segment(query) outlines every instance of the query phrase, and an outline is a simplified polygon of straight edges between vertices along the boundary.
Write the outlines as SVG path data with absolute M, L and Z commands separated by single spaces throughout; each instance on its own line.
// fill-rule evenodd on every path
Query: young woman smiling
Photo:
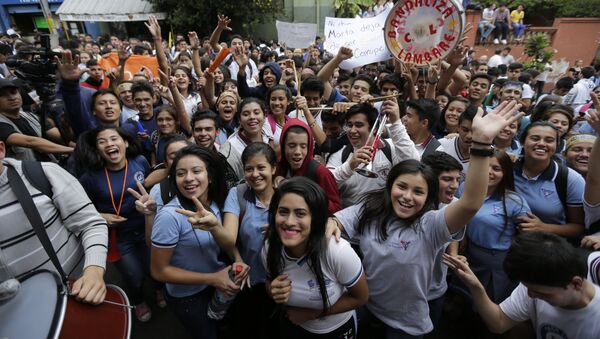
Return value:
M 521 142 L 523 146 L 523 155 L 521 160 L 515 164 L 515 185 L 517 192 L 523 196 L 533 212 L 520 218 L 519 230 L 523 232 L 540 231 L 553 233 L 565 237 L 576 238 L 581 236 L 584 230 L 584 217 L 582 201 L 585 184 L 583 177 L 573 169 L 563 168 L 568 171 L 565 186 L 565 196 L 563 201 L 558 192 L 555 181 L 560 180 L 560 168 L 564 166 L 553 159 L 560 142 L 559 132 L 554 125 L 546 121 L 536 121 L 526 127 L 521 137 Z M 571 239 L 575 243 L 577 239 Z
M 519 106 L 514 102 L 504 102 L 486 116 L 480 108 L 472 122 L 472 132 L 474 144 L 471 148 L 471 157 L 464 192 L 461 198 L 440 210 L 436 209 L 439 189 L 437 177 L 429 167 L 416 160 L 406 160 L 394 166 L 389 174 L 384 188 L 367 194 L 360 204 L 347 208 L 335 214 L 334 221 L 353 239 L 360 241 L 360 248 L 364 255 L 363 263 L 369 285 L 370 294 L 367 308 L 371 314 L 372 323 L 383 323 L 384 338 L 420 338 L 434 328 L 428 314 L 427 294 L 437 251 L 451 241 L 460 239 L 464 231 L 464 226 L 476 213 L 484 201 L 488 181 L 489 157 L 493 155 L 492 141 L 502 128 L 519 118 L 521 114 L 512 115 Z M 402 287 L 402 293 L 398 293 L 398 286 Z
M 282 183 L 273 196 L 269 209 L 269 226 L 262 255 L 267 274 L 267 291 L 276 303 L 281 305 L 286 315 L 281 321 L 281 338 L 356 338 L 355 309 L 368 301 L 368 287 L 359 257 L 345 240 L 338 242 L 334 239 L 328 239 L 325 234 L 328 212 L 326 208 L 327 198 L 324 191 L 313 181 L 303 177 L 293 177 Z
M 264 133 L 272 138 L 276 144 L 279 144 L 282 129 L 288 120 L 287 114 L 288 112 L 288 105 L 292 99 L 292 95 L 289 89 L 284 85 L 275 85 L 268 90 L 267 95 L 267 99 L 269 111 L 267 115 L 267 121 L 263 126 Z
M 260 142 L 269 143 L 271 139 L 264 133 L 263 128 L 266 117 L 264 103 L 260 100 L 252 97 L 248 97 L 242 101 L 238 110 L 239 114 L 240 129 L 236 132 L 220 147 L 219 152 L 225 156 L 228 162 L 236 173 L 239 179 L 245 176 L 241 159 L 241 155 L 245 147 L 254 142 Z
M 152 275 L 158 280 L 166 283 L 166 295 L 167 303 L 191 335 L 196 338 L 216 338 L 216 322 L 207 316 L 207 309 L 215 288 L 227 295 L 232 295 L 240 289 L 229 277 L 230 268 L 218 259 L 220 248 L 231 248 L 234 244 L 227 242 L 228 236 L 220 222 L 221 214 L 226 192 L 220 164 L 213 152 L 195 144 L 181 149 L 174 158 L 170 171 L 169 177 L 176 196 L 160 210 L 156 216 L 152 232 L 152 246 L 151 267 Z
M 150 167 L 147 161 L 141 154 L 141 146 L 130 134 L 119 128 L 111 127 L 99 127 L 85 134 L 78 146 L 81 150 L 80 162 L 86 165 L 86 170 L 79 180 L 96 208 L 107 222 L 110 228 L 110 237 L 108 261 L 113 262 L 127 284 L 130 299 L 136 307 L 135 312 L 137 317 L 141 322 L 150 320 L 151 312 L 143 297 L 142 285 L 146 276 L 149 272 L 149 253 L 145 238 L 144 216 L 135 210 L 135 198 L 124 191 L 129 188 L 136 189 L 138 183 L 143 184 L 146 176 L 150 172 Z

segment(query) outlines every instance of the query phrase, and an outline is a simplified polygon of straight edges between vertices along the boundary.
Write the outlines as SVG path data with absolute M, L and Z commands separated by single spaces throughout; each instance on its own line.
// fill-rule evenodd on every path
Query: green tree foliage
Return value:
M 365 8 L 374 5 L 375 0 L 334 0 L 334 5 L 336 17 L 349 18 L 354 18 L 362 12 L 362 8 Z
M 157 11 L 168 13 L 168 21 L 172 26 L 175 31 L 185 33 L 192 31 L 196 31 L 200 37 L 210 34 L 216 25 L 218 13 L 226 15 L 231 19 L 231 26 L 236 33 L 247 34 L 251 32 L 254 25 L 273 18 L 282 13 L 283 9 L 283 0 L 239 0 L 235 1 L 229 0 L 147 0 L 154 5 Z
M 555 51 L 551 48 L 549 39 L 547 34 L 542 32 L 536 32 L 538 33 L 533 33 L 526 39 L 524 53 L 532 59 L 527 61 L 524 64 L 525 68 L 535 68 L 541 71 L 543 71 L 546 64 L 551 60 L 555 53 Z

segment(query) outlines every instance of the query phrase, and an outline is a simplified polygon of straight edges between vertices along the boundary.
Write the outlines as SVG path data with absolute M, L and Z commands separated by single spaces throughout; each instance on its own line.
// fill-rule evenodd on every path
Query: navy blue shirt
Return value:
M 123 179 L 125 172 L 125 168 L 118 171 L 114 171 L 108 170 L 108 176 L 110 180 L 114 202 L 117 209 L 121 198 L 122 190 L 124 194 L 119 215 L 128 219 L 116 226 L 119 251 L 123 254 L 128 253 L 130 249 L 127 244 L 129 240 L 139 240 L 140 236 L 144 238 L 144 216 L 135 210 L 135 197 L 127 192 L 127 188 L 132 188 L 137 191 L 137 187 L 136 182 L 144 183 L 145 178 L 150 170 L 149 162 L 142 156 L 128 159 L 128 165 L 127 176 L 125 184 L 125 190 L 123 191 Z M 104 169 L 97 171 L 86 171 L 79 179 L 82 185 L 98 212 L 103 213 L 117 214 L 113 206 L 109 189 Z

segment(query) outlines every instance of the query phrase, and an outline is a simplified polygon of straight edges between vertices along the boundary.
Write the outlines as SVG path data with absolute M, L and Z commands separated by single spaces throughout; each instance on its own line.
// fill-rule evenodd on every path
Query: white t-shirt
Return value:
M 490 22 L 494 19 L 494 10 L 490 8 L 485 8 L 482 13 L 482 20 L 484 20 Z
M 329 241 L 325 255 L 321 258 L 321 264 L 330 305 L 335 304 L 345 291 L 357 283 L 363 271 L 360 259 L 348 242 L 342 239 L 339 243 L 332 237 Z M 314 274 L 310 268 L 306 257 L 296 258 L 291 257 L 282 249 L 282 255 L 284 259 L 284 273 L 288 275 L 288 279 L 292 281 L 292 288 L 287 305 L 297 307 L 322 310 L 323 305 L 318 283 Z M 304 323 L 300 326 L 309 332 L 320 334 L 330 333 L 344 324 L 353 316 L 354 310 L 341 313 L 329 315 L 320 319 L 311 320 Z M 263 265 L 267 269 L 266 258 L 268 247 L 268 242 L 263 248 L 262 255 Z
M 590 303 L 583 308 L 575 310 L 565 309 L 553 306 L 543 300 L 530 298 L 527 294 L 527 289 L 524 285 L 520 284 L 506 300 L 501 303 L 500 307 L 505 314 L 514 321 L 525 321 L 530 319 L 533 323 L 537 339 L 567 339 L 600 338 L 600 318 L 600 287 L 594 285 L 595 290 L 595 294 Z
M 496 67 L 501 64 L 504 62 L 502 62 L 502 58 L 500 55 L 496 54 L 489 59 L 489 60 L 487 64 L 490 68 Z
M 523 88 L 522 99 L 532 99 L 535 93 L 529 84 L 523 84 Z

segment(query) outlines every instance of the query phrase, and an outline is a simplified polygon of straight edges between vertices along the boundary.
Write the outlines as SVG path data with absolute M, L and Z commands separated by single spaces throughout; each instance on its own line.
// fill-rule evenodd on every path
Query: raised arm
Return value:
M 159 67 L 162 71 L 166 73 L 169 67 L 166 55 L 162 46 L 161 28 L 155 16 L 149 16 L 148 23 L 145 24 L 153 38 L 154 43 Z M 168 81 L 166 82 L 162 82 L 162 86 L 168 86 Z
M 454 96 L 456 93 L 455 86 L 451 86 L 452 88 L 447 87 L 452 83 L 450 83 L 458 69 L 463 63 L 469 49 L 467 46 L 463 46 L 459 44 L 456 48 L 451 51 L 446 58 L 446 62 L 448 63 L 448 67 L 442 72 L 438 85 L 438 89 L 442 91 L 449 90 Z
M 483 117 L 483 111 L 480 107 L 477 113 L 473 120 L 472 129 L 472 137 L 473 143 L 471 147 L 471 154 L 468 171 L 466 176 L 463 195 L 459 200 L 450 204 L 444 211 L 446 220 L 450 233 L 455 233 L 461 230 L 477 212 L 483 203 L 487 190 L 489 166 L 489 157 L 476 155 L 473 151 L 489 150 L 497 134 L 506 126 L 513 122 L 517 121 L 524 113 L 513 114 L 521 108 L 514 100 L 510 102 L 504 102 L 491 112 Z
M 195 72 L 198 77 L 200 77 L 204 74 L 201 68 L 201 60 L 199 52 L 200 44 L 200 42 L 196 32 L 194 31 L 193 31 L 188 33 L 188 38 L 190 42 L 191 46 L 192 54 L 192 62 L 194 69 Z
M 352 49 L 342 46 L 339 50 L 335 57 L 322 67 L 317 75 L 322 82 L 323 82 L 325 86 L 325 90 L 323 96 L 324 98 L 328 98 L 332 94 L 333 88 L 329 82 L 330 79 L 334 73 L 335 69 L 345 60 L 352 58 L 353 54 Z
M 168 87 L 171 93 L 173 100 L 173 104 L 176 111 L 180 126 L 191 135 L 192 132 L 190 116 L 188 114 L 186 110 L 182 95 L 181 95 L 174 79 L 170 75 L 170 69 L 167 74 L 166 74 L 161 71 L 159 71 L 161 78 L 166 78 L 168 83 Z
M 587 203 L 593 205 L 600 203 L 600 179 L 600 137 L 597 137 L 592 149 L 589 160 L 584 198 Z M 596 110 L 590 113 L 588 119 L 589 124 L 593 127 L 596 132 L 600 135 L 600 100 L 594 92 L 591 92 L 591 96 Z
M 478 312 L 483 319 L 490 331 L 494 333 L 503 333 L 516 326 L 518 322 L 508 317 L 499 306 L 490 300 L 484 287 L 469 267 L 467 263 L 462 262 L 459 258 L 444 254 L 443 257 L 444 263 L 450 267 L 459 278 L 469 288 Z
M 217 53 L 221 50 L 221 46 L 219 45 L 218 41 L 222 32 L 225 30 L 231 31 L 232 29 L 228 26 L 231 21 L 227 16 L 223 15 L 218 15 L 218 19 L 217 26 L 210 36 L 210 40 L 209 42 L 212 48 L 214 49 L 215 53 Z

